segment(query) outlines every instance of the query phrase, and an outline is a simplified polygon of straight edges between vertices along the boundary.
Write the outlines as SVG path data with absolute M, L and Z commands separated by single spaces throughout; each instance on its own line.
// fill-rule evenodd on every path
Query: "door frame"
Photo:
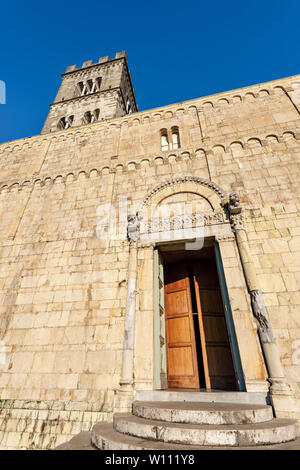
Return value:
M 224 308 L 224 312 L 229 340 L 231 352 L 233 363 L 236 379 L 237 386 L 239 391 L 246 391 L 246 386 L 243 372 L 241 359 L 239 350 L 235 328 L 232 313 L 229 297 L 225 276 L 223 264 L 219 246 L 218 242 L 214 239 L 214 244 L 215 258 L 216 264 L 219 280 L 220 289 Z
M 162 292 L 164 292 L 164 287 L 160 281 L 163 277 L 163 266 L 160 253 L 160 244 L 154 245 L 154 267 L 153 271 L 154 277 L 154 323 L 153 327 L 154 337 L 154 365 L 153 369 L 154 389 L 167 389 L 168 385 L 167 374 L 166 347 L 165 317 L 164 304 L 164 298 L 162 301 Z M 215 259 L 219 280 L 221 295 L 223 303 L 225 319 L 227 328 L 232 358 L 236 379 L 237 389 L 242 392 L 246 391 L 246 386 L 238 344 L 232 312 L 229 297 L 219 244 L 214 236 L 213 243 L 215 255 Z M 168 246 L 174 245 L 175 252 L 175 245 L 178 245 L 178 240 L 177 243 L 169 243 Z

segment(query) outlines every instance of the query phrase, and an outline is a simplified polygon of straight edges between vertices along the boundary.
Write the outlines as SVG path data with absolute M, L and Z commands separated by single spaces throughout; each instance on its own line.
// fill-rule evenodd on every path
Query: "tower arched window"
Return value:
M 101 77 L 97 77 L 99 78 L 93 79 L 92 91 L 90 92 L 95 93 L 99 91 L 100 91 L 101 81 Z
M 163 129 L 160 131 L 161 137 L 161 150 L 164 151 L 169 150 L 169 145 L 168 134 L 167 129 Z
M 133 111 L 132 110 L 130 102 L 129 97 L 127 97 L 126 104 L 126 110 L 127 114 L 129 114 Z
M 92 115 L 90 111 L 87 111 L 84 115 L 83 119 L 83 123 L 87 124 L 92 122 Z
M 83 124 L 87 124 L 95 122 L 99 120 L 100 110 L 101 109 L 97 109 L 93 111 L 87 111 L 84 115 L 83 120 Z
M 67 129 L 72 126 L 73 120 L 74 120 L 74 116 L 73 115 L 66 117 L 62 117 L 59 121 L 57 126 L 59 130 Z
M 95 93 L 99 91 L 100 91 L 101 81 L 101 77 L 97 77 L 97 78 L 79 82 L 76 86 L 76 96 L 85 96 L 89 94 Z
M 173 127 L 172 127 L 171 131 L 172 135 L 172 149 L 179 149 L 181 145 L 180 144 L 179 130 L 177 126 Z

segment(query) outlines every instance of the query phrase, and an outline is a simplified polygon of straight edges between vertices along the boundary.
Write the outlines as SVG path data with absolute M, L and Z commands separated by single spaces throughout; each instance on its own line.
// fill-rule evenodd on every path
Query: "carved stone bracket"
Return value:
M 129 241 L 130 244 L 136 244 L 140 236 L 140 220 L 138 216 L 133 214 L 129 214 L 127 217 L 128 224 L 127 227 L 127 237 Z
M 235 230 L 243 229 L 242 207 L 238 193 L 234 192 L 232 192 L 229 196 L 229 201 L 225 206 L 229 213 L 230 221 L 232 228 Z

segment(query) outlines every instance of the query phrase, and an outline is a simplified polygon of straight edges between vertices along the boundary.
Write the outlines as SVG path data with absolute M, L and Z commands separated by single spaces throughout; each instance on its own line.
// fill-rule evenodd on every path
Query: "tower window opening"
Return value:
M 100 110 L 101 109 L 97 109 L 93 111 L 88 111 L 84 114 L 83 121 L 84 124 L 87 124 L 95 122 L 99 120 Z
M 93 92 L 92 89 L 93 91 L 93 81 L 94 80 L 90 79 L 88 81 L 87 79 L 86 85 L 87 93 L 85 94 L 89 94 Z
M 84 114 L 83 123 L 86 123 L 87 124 L 92 122 L 92 116 L 90 111 L 89 111 Z
M 179 149 L 181 147 L 180 143 L 179 130 L 177 126 L 176 127 L 172 127 L 171 131 L 172 133 L 172 149 Z
M 100 90 L 101 82 L 101 77 L 97 77 L 96 79 L 90 79 L 86 81 L 77 83 L 76 88 L 76 95 L 82 96 L 86 96 L 86 95 L 98 92 Z
M 82 96 L 83 94 L 84 87 L 84 83 L 83 82 L 79 82 L 76 87 L 76 91 L 79 96 Z
M 92 93 L 95 93 L 99 91 L 100 89 L 101 83 L 101 79 L 102 81 L 101 77 L 99 77 L 93 80 Z
M 130 102 L 129 97 L 127 97 L 126 104 L 126 110 L 127 114 L 133 113 L 132 112 L 132 110 Z
M 168 134 L 166 129 L 162 129 L 161 132 L 161 150 L 164 151 L 169 150 L 169 145 Z
M 61 130 L 70 128 L 72 125 L 74 118 L 74 117 L 72 114 L 71 116 L 65 117 L 63 117 L 59 120 L 58 125 L 58 129 L 62 129 Z

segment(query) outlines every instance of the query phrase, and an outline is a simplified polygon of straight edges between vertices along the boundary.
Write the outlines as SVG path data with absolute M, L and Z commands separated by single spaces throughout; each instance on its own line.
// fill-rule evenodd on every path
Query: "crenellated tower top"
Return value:
M 125 51 L 121 51 L 116 53 L 115 57 L 110 60 L 109 56 L 100 57 L 97 63 L 93 63 L 91 60 L 83 62 L 81 68 L 74 65 L 68 66 L 66 70 L 62 75 L 62 82 L 54 101 L 50 106 L 50 110 L 41 133 L 43 134 L 69 128 L 122 116 L 138 111 L 134 90 L 132 86 L 131 75 L 129 70 Z

